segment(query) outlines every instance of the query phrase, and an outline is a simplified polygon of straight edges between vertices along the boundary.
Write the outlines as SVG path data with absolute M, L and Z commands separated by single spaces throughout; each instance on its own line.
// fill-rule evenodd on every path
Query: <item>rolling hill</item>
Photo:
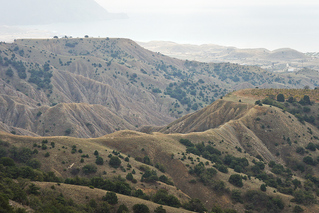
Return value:
M 283 109 L 274 99 L 271 105 L 265 103 L 263 96 L 252 96 L 245 90 L 228 94 L 221 99 L 198 111 L 183 117 L 162 128 L 148 127 L 146 133 L 129 130 L 124 130 L 92 139 L 67 137 L 37 137 L 19 136 L 1 132 L 0 137 L 1 142 L 0 149 L 1 156 L 13 158 L 17 167 L 23 169 L 25 165 L 33 166 L 46 173 L 33 176 L 29 170 L 32 182 L 24 182 L 25 190 L 29 200 L 33 195 L 27 190 L 31 183 L 41 188 L 40 195 L 55 193 L 57 197 L 61 192 L 65 198 L 91 206 L 93 198 L 98 204 L 95 208 L 99 208 L 101 198 L 106 190 L 118 193 L 119 203 L 113 206 L 114 211 L 123 203 L 131 210 L 136 203 L 145 203 L 152 211 L 159 205 L 175 205 L 167 201 L 156 201 L 156 194 L 163 189 L 180 200 L 184 207 L 199 212 L 201 202 L 208 210 L 219 208 L 229 208 L 238 212 L 296 212 L 302 209 L 306 212 L 318 212 L 317 198 L 318 182 L 319 131 L 313 124 L 301 121 L 294 115 Z M 284 102 L 290 106 L 308 106 L 312 109 L 304 114 L 311 114 L 318 109 L 318 103 L 304 104 L 297 99 L 292 102 Z M 124 184 L 124 178 L 130 186 L 125 189 L 109 188 L 111 183 Z M 7 163 L 4 167 L 5 174 L 13 174 L 28 175 L 25 173 L 13 173 L 13 165 Z M 153 203 L 134 196 L 139 188 Z M 112 156 L 121 160 L 117 168 L 113 166 Z M 182 209 L 173 209 L 163 206 L 169 212 L 187 212 Z M 97 168 L 94 172 L 88 173 L 87 164 Z M 131 182 L 128 173 L 134 173 L 133 177 L 136 181 Z M 34 164 L 35 160 L 30 159 L 38 159 L 41 164 Z M 250 92 L 258 95 L 257 88 Z M 103 187 L 103 181 L 111 181 Z M 73 208 L 85 208 L 73 204 Z M 87 192 L 78 195 L 79 190 Z M 0 163 L 8 162 L 1 158 Z M 254 103 L 263 99 L 263 103 Z M 23 185 L 22 178 L 19 185 Z M 202 202 L 196 201 L 197 197 Z
M 214 63 L 226 62 L 257 66 L 270 71 L 282 72 L 290 70 L 297 71 L 303 68 L 308 68 L 318 70 L 318 60 L 314 54 L 310 53 L 304 53 L 288 48 L 282 48 L 271 51 L 263 48 L 257 48 L 245 49 L 233 47 L 210 44 L 197 45 L 185 44 L 178 44 L 173 42 L 159 41 L 153 41 L 149 42 L 138 42 L 138 44 L 147 49 L 173 57 L 185 60 L 193 60 L 205 62 L 216 62 Z
M 33 39 L 23 39 L 17 40 L 13 43 L 0 43 L 0 101 L 1 129 L 15 134 L 47 136 L 58 135 L 67 135 L 79 137 L 98 137 L 119 130 L 127 129 L 134 130 L 144 125 L 159 126 L 165 125 L 184 115 L 201 109 L 233 90 L 258 87 L 263 88 L 302 88 L 307 85 L 312 88 L 318 85 L 318 75 L 310 70 L 304 70 L 297 73 L 285 73 L 281 74 L 269 72 L 254 66 L 244 66 L 227 63 L 202 63 L 194 61 L 184 61 L 149 51 L 141 47 L 131 40 L 114 38 L 88 38 Z

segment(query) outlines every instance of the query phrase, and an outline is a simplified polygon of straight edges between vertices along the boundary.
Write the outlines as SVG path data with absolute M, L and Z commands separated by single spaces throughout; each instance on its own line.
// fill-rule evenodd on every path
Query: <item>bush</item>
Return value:
M 126 176 L 126 179 L 131 181 L 132 179 L 133 181 L 133 177 L 132 173 L 128 173 Z
M 123 205 L 120 205 L 117 211 L 117 213 L 128 213 L 129 211 L 129 210 L 125 204 L 121 204 Z
M 234 174 L 232 175 L 231 175 L 228 181 L 233 185 L 238 187 L 242 187 L 243 186 L 242 177 L 238 174 Z
M 238 203 L 236 202 L 243 203 L 243 200 L 241 195 L 241 191 L 239 190 L 235 190 L 237 189 L 233 190 L 232 190 L 231 194 L 231 198 L 233 202 Z
M 223 173 L 228 173 L 228 169 L 227 166 L 223 165 L 217 165 L 218 172 L 219 171 Z M 235 171 L 237 172 L 242 172 L 238 170 L 240 169 L 236 168 L 237 166 L 237 164 L 235 168 L 236 170 Z M 240 165 L 239 168 L 241 168 Z
M 109 204 L 114 205 L 118 203 L 118 199 L 116 193 L 112 192 L 107 192 L 105 196 L 102 197 L 103 202 L 104 201 L 107 201 Z
M 304 211 L 299 205 L 296 205 L 294 208 L 293 213 L 300 213 Z
M 20 148 L 19 147 L 18 152 L 16 156 L 16 159 L 21 162 L 26 163 L 27 161 L 31 159 L 32 155 L 32 150 L 28 148 L 22 147 L 24 148 Z
M 98 165 L 103 165 L 104 161 L 102 157 L 98 156 L 96 159 L 96 162 L 94 162 Z
M 154 211 L 154 213 L 166 213 L 166 210 L 162 207 L 164 206 L 158 206 Z
M 286 101 L 285 100 L 285 98 L 283 94 L 278 94 L 277 97 L 277 101 L 282 102 Z
M 163 164 L 157 163 L 155 164 L 155 168 L 156 168 L 162 172 L 165 173 L 165 168 Z
M 144 156 L 143 161 L 143 163 L 150 165 L 152 165 L 150 158 L 148 156 Z
M 157 191 L 157 192 L 154 196 L 152 200 L 156 203 L 164 205 L 166 205 L 174 207 L 179 208 L 181 205 L 180 201 L 175 196 L 171 195 L 169 195 L 167 191 L 165 189 L 161 189 Z
M 95 173 L 97 171 L 97 167 L 93 164 L 89 164 L 85 165 L 82 169 L 83 173 L 87 175 L 90 174 Z
M 10 166 L 8 167 L 12 166 L 15 166 L 15 163 L 13 159 L 9 157 L 2 157 L 0 160 L 0 164 L 1 164 L 5 166 Z
M 297 147 L 296 149 L 296 153 L 301 154 L 299 155 L 303 155 L 305 153 L 305 149 L 302 147 Z
M 133 207 L 133 212 L 136 213 L 150 213 L 150 211 L 148 207 L 144 204 L 135 204 Z
M 313 159 L 312 157 L 308 156 L 307 156 L 303 158 L 303 162 L 309 165 L 313 165 L 313 167 L 316 163 Z
M 312 151 L 316 151 L 316 145 L 310 142 L 310 144 L 309 142 L 306 148 L 307 149 Z
M 5 74 L 10 77 L 12 77 L 14 74 L 13 70 L 10 68 L 9 68 L 6 72 Z
M 267 189 L 265 184 L 262 184 L 260 187 L 261 191 L 265 192 Z
M 41 162 L 37 159 L 34 158 L 30 160 L 27 162 L 27 165 L 33 168 L 33 169 L 37 169 L 41 167 Z
M 7 155 L 7 151 L 4 149 L 0 147 L 0 158 L 8 156 Z
M 184 204 L 183 207 L 184 208 L 188 210 L 197 212 L 202 213 L 206 212 L 207 210 L 203 204 L 199 199 L 195 198 L 196 199 L 191 199 L 189 202 Z
M 120 161 L 119 157 L 115 156 L 113 156 L 110 158 L 109 165 L 113 167 L 113 168 L 117 168 L 120 167 L 121 163 L 121 159 Z
M 190 140 L 186 139 L 180 139 L 179 142 L 187 147 L 194 147 L 194 145 Z

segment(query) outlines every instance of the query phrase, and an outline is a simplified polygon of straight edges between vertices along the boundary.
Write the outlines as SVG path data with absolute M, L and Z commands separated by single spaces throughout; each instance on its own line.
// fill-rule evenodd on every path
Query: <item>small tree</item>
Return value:
M 287 101 L 287 102 L 292 103 L 294 102 L 294 98 L 293 97 L 289 97 Z
M 0 160 L 0 164 L 1 164 L 5 166 L 10 166 L 8 167 L 12 166 L 15 166 L 15 163 L 13 159 L 9 157 L 2 157 Z
M 32 182 L 29 186 L 28 191 L 27 189 L 28 194 L 30 194 L 39 195 L 40 193 L 38 190 L 41 188 L 37 186 L 33 183 Z
M 128 213 L 129 211 L 129 210 L 125 204 L 121 204 L 123 205 L 120 205 L 117 211 L 117 213 Z
M 97 171 L 97 167 L 93 164 L 89 164 L 85 165 L 82 169 L 83 173 L 87 175 L 88 174 L 95 173 Z
M 132 173 L 128 173 L 126 176 L 126 179 L 131 181 L 132 179 L 133 181 L 133 177 Z
M 277 101 L 282 102 L 286 101 L 285 100 L 285 98 L 283 94 L 278 94 L 277 97 Z
M 144 204 L 135 204 L 133 207 L 133 212 L 136 213 L 150 213 L 150 211 L 148 207 Z
M 27 165 L 33 168 L 33 169 L 37 169 L 41 167 L 41 163 L 38 159 L 34 158 L 30 160 L 27 162 Z
M 103 165 L 104 161 L 102 157 L 98 156 L 96 159 L 96 164 L 99 165 Z
M 293 213 L 300 213 L 305 211 L 298 205 L 297 204 L 294 208 Z
M 164 206 L 158 206 L 154 211 L 154 213 L 166 213 L 166 210 L 162 207 Z
M 102 197 L 103 202 L 104 201 L 107 201 L 109 204 L 114 205 L 118 203 L 118 199 L 116 193 L 114 192 L 108 191 L 110 192 L 107 192 L 105 196 Z
M 118 168 L 121 164 L 121 160 L 116 156 L 112 156 L 110 159 L 109 164 L 111 166 L 114 168 Z
M 195 198 L 196 199 L 191 199 L 189 202 L 184 204 L 183 207 L 188 210 L 197 212 L 202 213 L 206 212 L 207 210 L 203 204 L 199 199 Z
M 265 192 L 267 189 L 265 184 L 262 184 L 260 187 L 261 191 Z
M 238 174 L 234 174 L 232 175 L 231 175 L 228 181 L 230 181 L 228 182 L 234 185 L 234 186 L 241 187 L 243 186 L 242 177 Z
M 9 68 L 6 72 L 5 74 L 10 77 L 12 77 L 14 74 L 13 70 L 10 68 Z

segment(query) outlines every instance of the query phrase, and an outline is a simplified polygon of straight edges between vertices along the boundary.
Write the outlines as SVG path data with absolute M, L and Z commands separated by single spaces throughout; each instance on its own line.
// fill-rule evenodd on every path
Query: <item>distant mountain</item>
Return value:
M 185 60 L 195 60 L 205 62 L 226 62 L 250 65 L 255 65 L 270 71 L 296 71 L 305 67 L 313 69 L 319 70 L 319 59 L 315 57 L 315 54 L 305 54 L 289 48 L 283 48 L 271 51 L 263 48 L 240 49 L 240 48 L 216 45 L 212 44 L 195 45 L 187 44 L 180 44 L 172 42 L 160 41 L 152 41 L 150 42 L 137 42 L 142 46 L 147 49 L 173 57 Z
M 113 14 L 106 11 L 103 7 L 98 4 L 93 0 L 57 0 L 53 1 L 33 0 L 11 0 L 1 4 L 0 13 L 0 25 L 37 25 L 57 23 L 74 22 L 98 21 L 107 19 L 122 18 L 127 16 L 123 14 Z

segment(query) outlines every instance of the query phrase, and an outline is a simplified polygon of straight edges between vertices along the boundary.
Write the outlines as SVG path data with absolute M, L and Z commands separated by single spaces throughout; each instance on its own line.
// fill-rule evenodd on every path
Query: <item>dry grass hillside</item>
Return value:
M 17 136 L 2 132 L 0 136 L 1 141 L 9 142 L 10 146 L 26 147 L 32 150 L 37 149 L 38 153 L 31 156 L 40 160 L 42 164 L 40 169 L 47 172 L 52 171 L 60 178 L 74 178 L 76 174 L 82 177 L 90 178 L 96 176 L 112 180 L 123 178 L 132 171 L 136 172 L 133 176 L 137 183 L 128 182 L 134 190 L 140 189 L 146 194 L 152 197 L 160 189 L 164 189 L 184 203 L 191 198 L 199 198 L 208 210 L 217 205 L 221 207 L 234 209 L 238 212 L 293 212 L 297 205 L 306 212 L 318 212 L 318 184 L 319 132 L 317 128 L 308 122 L 301 123 L 294 115 L 277 107 L 264 104 L 260 105 L 255 105 L 251 96 L 244 97 L 243 92 L 241 97 L 231 94 L 203 109 L 181 118 L 156 132 L 152 132 L 149 127 L 148 134 L 129 130 L 120 131 L 97 138 L 88 139 L 69 137 L 33 137 Z M 83 197 L 77 197 L 75 191 L 80 190 L 86 190 L 89 197 L 92 190 L 96 196 L 106 192 L 87 187 L 83 188 L 77 186 L 61 184 L 55 187 L 66 195 L 80 201 Z M 164 175 L 173 182 L 174 186 L 160 181 L 148 182 L 142 181 L 146 166 L 157 172 L 157 176 Z M 135 198 L 118 195 L 119 199 L 128 206 L 132 206 L 135 202 L 141 202 L 146 204 L 152 209 L 157 205 Z M 115 168 L 109 165 L 110 155 L 117 156 L 121 159 L 121 168 Z M 85 175 L 83 167 L 89 163 L 97 166 L 97 171 L 93 174 Z M 230 181 L 232 176 L 241 177 L 242 186 L 236 185 Z M 96 161 L 95 150 L 104 161 L 103 165 L 96 165 Z M 39 183 L 42 189 L 50 187 L 51 183 Z M 266 188 L 265 192 L 260 189 L 264 183 Z M 41 148 L 45 145 L 46 149 Z
M 255 66 L 242 66 L 237 64 L 223 63 L 202 63 L 194 61 L 183 61 L 144 49 L 131 40 L 114 38 L 60 38 L 58 39 L 23 39 L 17 40 L 13 43 L 0 43 L 0 50 L 0 113 L 4 131 L 13 132 L 17 134 L 47 136 L 58 135 L 62 136 L 67 134 L 77 137 L 98 137 L 118 130 L 129 129 L 134 130 L 144 125 L 159 126 L 165 125 L 184 115 L 194 112 L 207 106 L 222 96 L 233 90 L 256 87 L 265 88 L 302 88 L 306 85 L 313 87 L 317 86 L 318 80 L 315 73 L 311 72 L 310 77 L 307 70 L 294 74 L 281 74 L 268 72 Z M 63 109 L 61 117 L 65 118 L 66 122 L 61 124 L 61 119 L 53 117 L 57 109 Z M 87 117 L 100 118 L 94 122 Z

